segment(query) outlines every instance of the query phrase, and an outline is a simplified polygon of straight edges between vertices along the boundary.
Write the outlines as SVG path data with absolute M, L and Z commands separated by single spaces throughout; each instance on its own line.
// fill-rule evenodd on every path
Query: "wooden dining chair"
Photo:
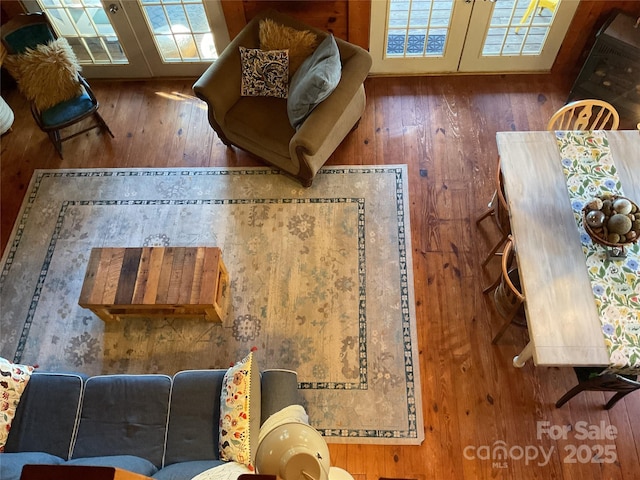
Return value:
M 614 406 L 617 402 L 625 396 L 634 391 L 640 389 L 640 383 L 637 376 L 617 374 L 604 371 L 603 367 L 573 367 L 578 380 L 578 384 L 570 390 L 557 401 L 555 405 L 558 409 L 576 395 L 584 391 L 594 391 L 617 392 L 609 400 L 604 407 L 607 411 Z
M 496 188 L 486 210 L 476 219 L 476 227 L 486 218 L 492 217 L 500 234 L 500 238 L 494 245 L 483 261 L 482 266 L 486 266 L 493 257 L 502 255 L 501 248 L 504 244 L 511 233 L 511 228 L 507 201 L 505 196 L 502 173 L 500 167 L 500 160 L 498 157 L 498 163 L 496 171 Z
M 619 115 L 615 108 L 606 101 L 591 99 L 573 101 L 562 107 L 552 115 L 547 125 L 547 130 L 617 130 L 619 123 Z
M 492 343 L 495 344 L 500 340 L 506 331 L 512 324 L 517 326 L 527 328 L 527 323 L 524 308 L 525 297 L 521 291 L 518 269 L 515 263 L 515 257 L 514 244 L 512 236 L 508 235 L 502 252 L 501 271 L 500 275 L 496 281 L 491 285 L 483 290 L 483 294 L 488 294 L 493 291 L 493 301 L 497 311 L 504 321 L 504 322 L 497 334 L 493 338 Z

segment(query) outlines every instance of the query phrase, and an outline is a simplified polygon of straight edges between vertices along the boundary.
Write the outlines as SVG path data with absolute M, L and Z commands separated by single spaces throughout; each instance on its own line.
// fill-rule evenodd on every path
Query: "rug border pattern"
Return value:
M 387 165 L 383 167 L 324 167 L 317 175 L 356 173 L 389 173 L 395 175 L 398 239 L 398 249 L 401 274 L 399 280 L 405 362 L 405 371 L 408 425 L 406 430 L 335 429 L 321 429 L 324 436 L 335 438 L 365 438 L 423 439 L 419 375 L 415 375 L 413 354 L 417 349 L 412 337 L 412 316 L 413 306 L 412 273 L 408 267 L 412 265 L 411 250 L 407 248 L 407 235 L 410 231 L 409 216 L 405 209 L 408 205 L 408 192 L 406 165 Z M 64 201 L 59 214 L 58 219 L 32 299 L 28 320 L 30 324 L 47 272 L 46 266 L 54 254 L 57 233 L 62 226 L 62 218 L 69 205 L 109 205 L 179 204 L 236 203 L 285 203 L 289 201 L 312 203 L 317 200 L 324 203 L 349 201 L 358 203 L 359 326 L 360 383 L 332 382 L 300 382 L 300 389 L 367 389 L 366 318 L 365 216 L 365 203 L 363 198 L 340 199 L 312 198 L 296 198 L 292 199 L 263 199 L 230 201 L 226 200 L 98 200 Z M 213 167 L 204 169 L 193 168 L 183 169 L 102 169 L 62 170 L 35 170 L 28 193 L 11 236 L 12 240 L 3 257 L 3 269 L 0 275 L 0 291 L 9 272 L 33 203 L 43 180 L 47 177 L 138 176 L 217 175 L 282 175 L 278 170 L 263 167 L 241 168 L 227 168 Z M 13 361 L 20 361 L 27 337 L 22 333 Z

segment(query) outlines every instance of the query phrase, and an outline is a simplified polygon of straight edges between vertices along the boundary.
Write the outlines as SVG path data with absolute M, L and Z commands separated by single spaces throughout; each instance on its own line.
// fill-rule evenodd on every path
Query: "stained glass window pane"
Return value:
M 386 53 L 388 57 L 412 57 L 443 56 L 445 48 L 453 7 L 453 0 L 389 0 L 388 27 Z

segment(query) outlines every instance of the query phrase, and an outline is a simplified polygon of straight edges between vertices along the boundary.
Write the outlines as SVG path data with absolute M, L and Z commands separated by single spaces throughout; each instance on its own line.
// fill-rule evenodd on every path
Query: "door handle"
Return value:
M 111 4 L 110 4 L 108 8 L 110 13 L 112 14 L 116 14 L 119 10 L 119 6 L 117 4 L 113 3 Z

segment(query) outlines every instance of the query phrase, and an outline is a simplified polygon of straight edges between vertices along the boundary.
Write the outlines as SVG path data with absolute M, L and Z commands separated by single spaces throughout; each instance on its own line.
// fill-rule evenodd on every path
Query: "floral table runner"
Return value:
M 608 259 L 605 248 L 593 242 L 583 226 L 582 208 L 595 197 L 608 192 L 618 195 L 624 194 L 610 150 L 605 131 L 580 132 L 570 131 L 558 131 L 556 135 L 571 204 L 580 233 L 580 237 L 596 305 L 600 316 L 604 338 L 610 357 L 610 370 L 619 373 L 628 373 L 639 374 L 640 367 L 640 244 L 636 243 L 625 248 L 626 258 L 620 259 Z

